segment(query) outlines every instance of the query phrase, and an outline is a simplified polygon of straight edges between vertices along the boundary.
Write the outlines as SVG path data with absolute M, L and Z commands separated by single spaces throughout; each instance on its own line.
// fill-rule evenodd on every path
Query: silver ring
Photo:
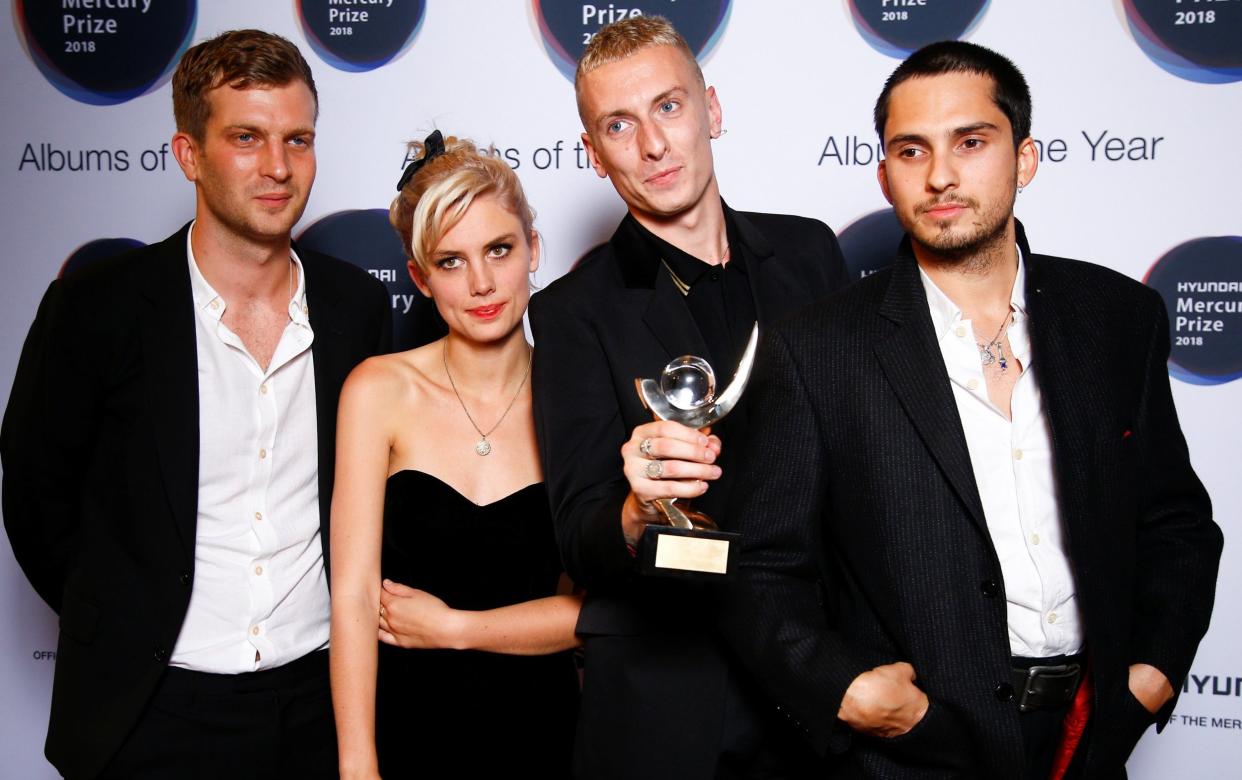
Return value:
M 647 465 L 645 471 L 648 478 L 653 479 L 661 479 L 663 472 L 663 464 L 661 460 L 652 460 Z
M 639 447 L 640 451 L 645 458 L 652 458 L 652 447 L 653 441 L 649 437 L 642 440 Z

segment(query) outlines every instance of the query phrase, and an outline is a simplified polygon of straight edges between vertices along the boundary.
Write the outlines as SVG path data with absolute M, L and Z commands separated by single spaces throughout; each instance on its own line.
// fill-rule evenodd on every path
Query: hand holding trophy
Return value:
M 651 575 L 712 578 L 729 575 L 736 550 L 737 534 L 721 531 L 713 519 L 674 498 L 661 498 L 653 501 L 664 524 L 652 523 L 644 530 L 639 569 Z M 758 338 L 757 322 L 752 328 L 748 344 L 728 387 L 717 395 L 715 373 L 711 365 L 701 357 L 687 355 L 677 358 L 666 365 L 658 379 L 640 378 L 635 380 L 636 391 L 644 404 L 658 419 L 672 421 L 697 429 L 707 428 L 722 420 L 737 404 L 748 381 L 753 366 Z M 662 461 L 652 460 L 648 471 L 659 471 Z M 660 473 L 649 473 L 650 477 L 658 477 Z

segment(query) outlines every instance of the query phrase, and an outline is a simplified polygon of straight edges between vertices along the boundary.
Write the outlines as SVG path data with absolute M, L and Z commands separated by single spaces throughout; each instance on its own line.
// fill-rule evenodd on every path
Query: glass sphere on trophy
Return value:
M 641 572 L 652 575 L 701 578 L 728 577 L 732 570 L 739 534 L 720 530 L 713 518 L 690 507 L 687 499 L 661 498 L 654 502 L 662 522 L 649 524 L 644 531 L 638 563 Z M 676 358 L 666 365 L 658 379 L 635 379 L 635 385 L 641 401 L 658 419 L 674 421 L 695 429 L 707 428 L 722 420 L 735 407 L 747 384 L 753 367 L 758 338 L 757 323 L 752 329 L 749 341 L 730 383 L 723 391 L 717 393 L 715 372 L 710 364 L 701 357 L 689 355 Z

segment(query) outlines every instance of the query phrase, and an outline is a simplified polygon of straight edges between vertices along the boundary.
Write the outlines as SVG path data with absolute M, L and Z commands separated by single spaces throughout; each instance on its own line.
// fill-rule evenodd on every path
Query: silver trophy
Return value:
M 714 425 L 733 410 L 747 385 L 753 365 L 758 341 L 758 323 L 753 326 L 747 346 L 729 385 L 717 395 L 715 373 L 708 361 L 696 356 L 687 355 L 675 359 L 665 366 L 659 379 L 635 379 L 637 393 L 645 406 L 659 419 L 675 421 L 692 428 L 701 429 Z M 653 502 L 666 525 L 653 523 L 647 526 L 641 550 L 640 569 L 648 573 L 671 576 L 728 576 L 736 550 L 737 534 L 721 531 L 711 517 L 674 498 L 662 498 Z

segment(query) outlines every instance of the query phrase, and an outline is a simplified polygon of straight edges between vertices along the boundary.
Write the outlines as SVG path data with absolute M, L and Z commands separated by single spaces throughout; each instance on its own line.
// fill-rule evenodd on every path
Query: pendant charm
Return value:
M 475 452 L 480 456 L 487 456 L 492 450 L 491 444 L 486 437 L 482 437 L 474 446 Z
M 986 346 L 980 345 L 980 358 L 982 366 L 988 366 L 995 362 L 995 358 L 990 349 L 990 345 Z

